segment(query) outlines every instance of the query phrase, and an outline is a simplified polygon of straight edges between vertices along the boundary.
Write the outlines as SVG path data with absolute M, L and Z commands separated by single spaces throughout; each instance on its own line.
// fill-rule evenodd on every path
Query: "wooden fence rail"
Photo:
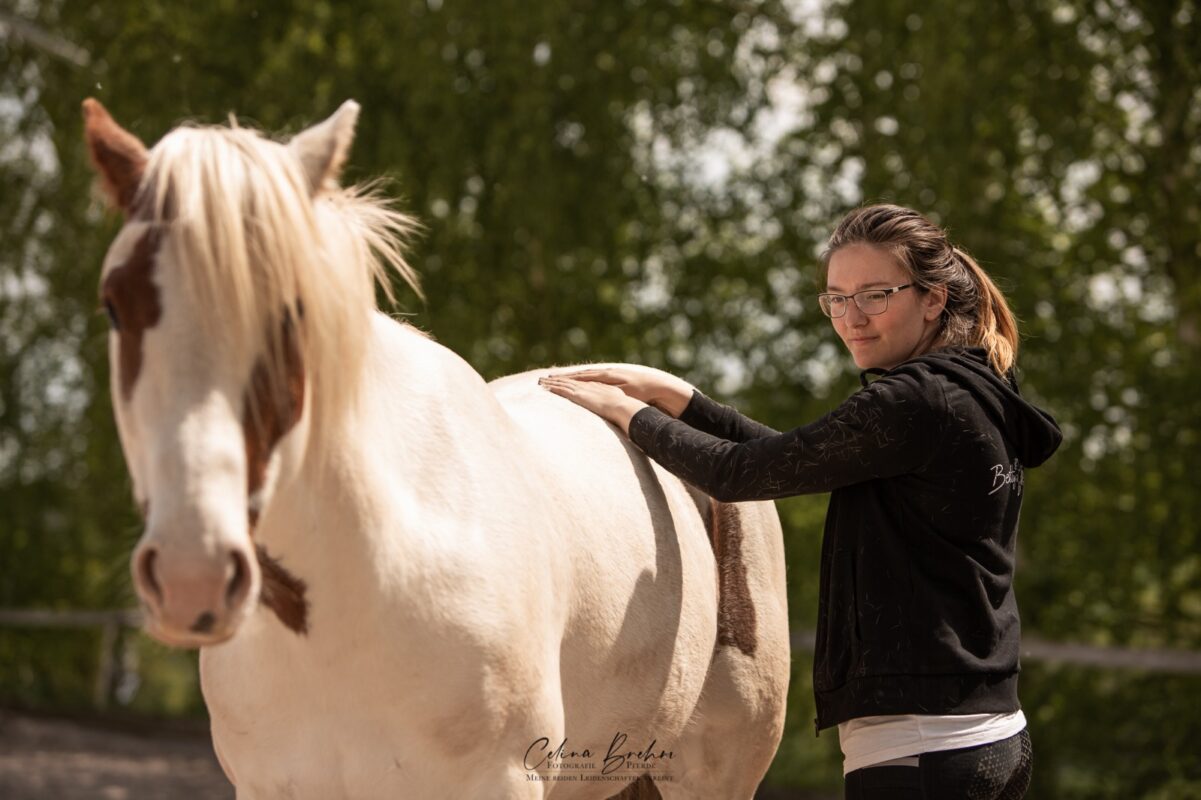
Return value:
M 134 610 L 82 610 L 0 609 L 0 627 L 67 629 L 87 629 L 97 627 L 101 628 L 100 663 L 93 690 L 93 704 L 98 709 L 107 708 L 123 676 L 124 666 L 125 629 L 140 627 L 142 622 L 141 612 Z
M 1023 636 L 1021 640 L 1021 659 L 1036 662 L 1115 669 L 1129 669 L 1160 673 L 1183 674 L 1201 674 L 1201 652 L 1197 651 L 1165 648 L 1134 648 L 1049 641 L 1030 636 Z M 813 632 L 796 630 L 792 632 L 791 642 L 794 649 L 801 649 L 812 652 L 814 648 L 815 637 Z
M 101 628 L 100 665 L 94 691 L 94 701 L 99 709 L 109 704 L 124 668 L 125 630 L 141 626 L 142 616 L 138 610 L 78 610 L 0 609 L 0 627 L 67 629 Z M 1201 652 L 1166 648 L 1132 648 L 1049 641 L 1025 635 L 1022 640 L 1022 658 L 1030 661 L 1108 669 L 1125 669 L 1168 674 L 1201 674 Z M 813 631 L 795 630 L 791 638 L 792 648 L 812 652 L 815 638 Z

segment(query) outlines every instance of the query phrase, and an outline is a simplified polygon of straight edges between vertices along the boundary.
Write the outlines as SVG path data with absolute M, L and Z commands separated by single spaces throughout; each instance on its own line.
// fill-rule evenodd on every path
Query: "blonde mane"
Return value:
M 345 408 L 361 367 L 377 282 L 394 303 L 390 273 L 396 273 L 421 297 L 419 279 L 404 258 L 403 246 L 417 225 L 411 218 L 391 208 L 371 184 L 324 191 L 313 197 L 298 161 L 285 146 L 245 127 L 184 127 L 172 131 L 150 151 L 140 212 L 171 232 L 163 242 L 172 263 L 179 266 L 186 291 L 202 311 L 206 336 L 221 347 L 220 353 L 248 370 L 265 355 L 269 379 L 276 388 L 286 385 L 280 331 L 289 321 L 299 320 L 299 345 L 311 391 L 314 426 Z

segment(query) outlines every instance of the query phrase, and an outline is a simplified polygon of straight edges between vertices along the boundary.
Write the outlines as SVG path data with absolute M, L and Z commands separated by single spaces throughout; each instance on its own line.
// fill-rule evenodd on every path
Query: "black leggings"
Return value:
M 980 746 L 920 754 L 918 766 L 897 766 L 867 767 L 847 773 L 845 780 L 845 800 L 1021 800 L 1029 786 L 1032 766 L 1032 749 L 1028 732 L 1024 729 L 1010 738 Z

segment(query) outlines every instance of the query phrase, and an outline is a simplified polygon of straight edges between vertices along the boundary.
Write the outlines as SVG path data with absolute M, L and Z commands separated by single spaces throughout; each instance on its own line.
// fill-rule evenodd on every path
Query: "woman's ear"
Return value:
M 922 296 L 923 310 L 923 316 L 926 321 L 933 321 L 938 319 L 945 308 L 947 299 L 947 287 L 944 285 L 938 285 L 928 289 Z

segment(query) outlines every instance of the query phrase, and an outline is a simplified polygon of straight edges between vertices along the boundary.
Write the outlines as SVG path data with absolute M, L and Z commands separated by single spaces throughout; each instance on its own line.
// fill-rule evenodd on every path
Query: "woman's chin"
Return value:
M 878 367 L 877 360 L 872 358 L 866 353 L 858 353 L 852 352 L 852 358 L 858 369 L 863 370 L 870 369 Z
M 888 363 L 878 358 L 872 358 L 864 356 L 853 356 L 853 359 L 858 369 L 863 370 L 876 369 L 889 370 L 896 366 L 896 363 Z

